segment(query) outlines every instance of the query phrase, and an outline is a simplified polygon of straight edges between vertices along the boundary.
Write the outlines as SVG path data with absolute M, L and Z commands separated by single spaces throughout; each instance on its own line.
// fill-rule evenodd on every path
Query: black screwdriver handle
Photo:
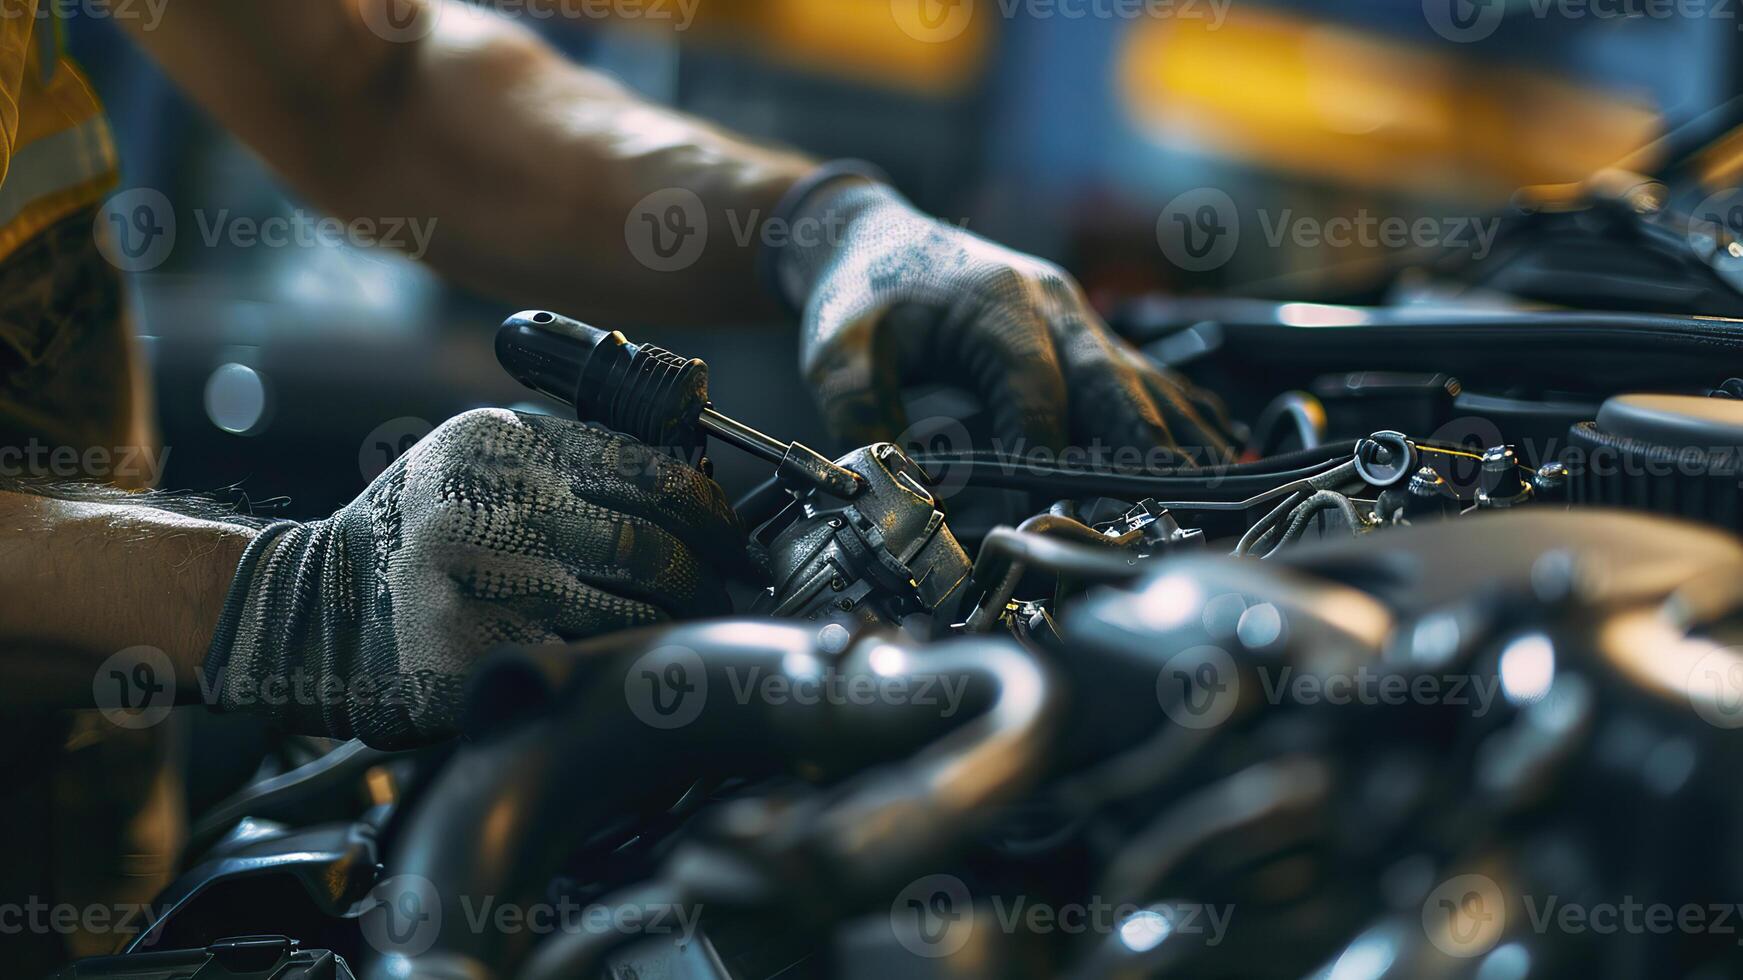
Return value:
M 548 311 L 524 311 L 508 318 L 498 330 L 494 347 L 502 367 L 527 386 L 573 407 L 579 420 L 596 422 L 650 444 L 688 456 L 700 453 L 704 437 L 696 422 L 708 400 L 708 367 L 700 359 L 686 358 L 656 346 L 631 342 L 619 332 L 603 330 Z

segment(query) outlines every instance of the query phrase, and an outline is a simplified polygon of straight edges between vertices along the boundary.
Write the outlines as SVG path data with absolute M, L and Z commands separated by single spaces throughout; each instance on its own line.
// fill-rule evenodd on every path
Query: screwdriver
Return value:
M 783 442 L 717 411 L 708 400 L 708 367 L 702 360 L 684 357 L 653 345 L 630 342 L 621 332 L 603 330 L 548 311 L 524 311 L 508 318 L 498 330 L 494 350 L 504 370 L 528 387 L 573 407 L 578 419 L 601 424 L 655 446 L 700 455 L 707 435 L 775 464 L 778 476 L 791 490 L 817 490 L 850 500 L 864 488 L 864 479 L 797 442 Z

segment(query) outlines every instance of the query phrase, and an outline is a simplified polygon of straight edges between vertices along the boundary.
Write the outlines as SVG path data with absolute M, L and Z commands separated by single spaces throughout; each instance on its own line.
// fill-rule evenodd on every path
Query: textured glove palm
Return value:
M 394 463 L 358 499 L 326 520 L 291 527 L 263 546 L 256 561 L 245 560 L 206 669 L 221 708 L 263 707 L 295 731 L 396 747 L 430 741 L 451 733 L 465 675 L 476 658 L 496 645 L 570 639 L 667 619 L 728 611 L 721 570 L 744 568 L 743 531 L 718 486 L 697 471 L 619 434 L 561 419 L 482 409 L 448 420 Z

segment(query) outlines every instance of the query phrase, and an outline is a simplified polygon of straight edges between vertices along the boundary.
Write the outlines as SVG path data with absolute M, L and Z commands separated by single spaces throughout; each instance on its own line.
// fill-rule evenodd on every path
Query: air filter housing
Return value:
M 1601 408 L 1596 421 L 1577 424 L 1570 432 L 1570 445 L 1561 460 L 1569 469 L 1569 501 L 1576 505 L 1612 506 L 1678 516 L 1743 532 L 1743 402 L 1729 398 L 1647 394 L 1631 394 L 1609 399 Z

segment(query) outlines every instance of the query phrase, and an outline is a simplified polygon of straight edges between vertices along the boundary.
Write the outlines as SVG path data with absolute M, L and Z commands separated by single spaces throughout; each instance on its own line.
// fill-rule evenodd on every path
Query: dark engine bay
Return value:
M 1157 301 L 1124 311 L 1116 325 L 1149 354 L 1222 395 L 1251 428 L 1247 458 L 1212 468 L 1124 468 L 979 450 L 970 431 L 923 431 L 834 459 L 742 425 L 709 400 L 705 364 L 543 311 L 509 318 L 497 354 L 515 377 L 595 420 L 692 459 L 744 450 L 768 460 L 771 477 L 738 504 L 769 578 L 734 618 L 615 635 L 571 648 L 500 651 L 470 690 L 466 739 L 410 754 L 318 744 L 197 820 L 187 870 L 127 954 L 74 965 L 72 977 L 1281 977 L 1733 976 L 1740 971 L 1743 797 L 1734 778 L 1743 757 L 1743 512 L 1743 323 L 1601 296 L 1604 313 L 1567 309 L 1565 214 L 1517 214 L 1498 252 L 1508 271 L 1427 267 L 1446 280 L 1509 292 L 1512 308 L 1382 302 Z M 1727 294 L 1724 241 L 1702 254 L 1664 246 L 1675 198 L 1648 210 L 1612 181 L 1593 186 L 1578 245 L 1705 296 Z

